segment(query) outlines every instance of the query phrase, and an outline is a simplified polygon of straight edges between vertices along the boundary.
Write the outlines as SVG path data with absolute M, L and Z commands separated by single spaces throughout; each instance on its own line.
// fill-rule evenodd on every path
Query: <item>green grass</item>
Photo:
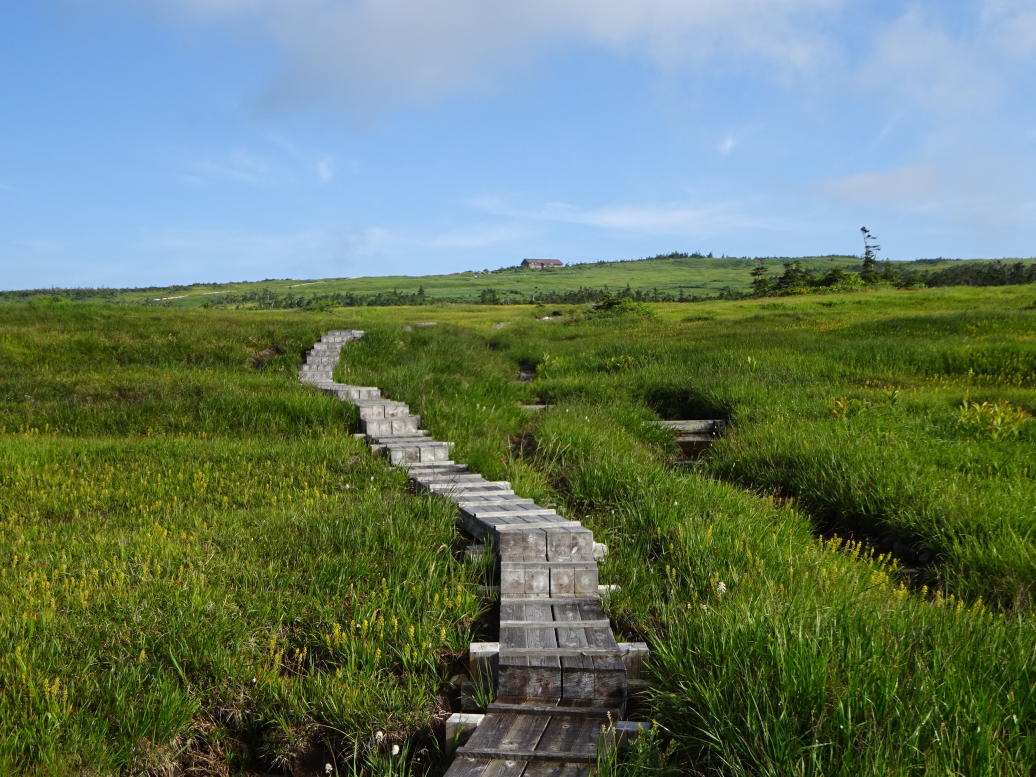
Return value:
M 666 765 L 641 759 L 638 767 L 717 775 L 1025 775 L 1036 761 L 1036 630 L 1033 623 L 1036 432 L 1030 419 L 1006 435 L 990 434 L 988 423 L 960 423 L 963 399 L 1036 411 L 1036 315 L 1030 288 L 881 292 L 840 297 L 695 305 L 651 306 L 649 317 L 586 317 L 571 310 L 567 321 L 519 320 L 498 332 L 485 326 L 416 328 L 369 324 L 367 338 L 353 347 L 344 380 L 377 384 L 422 410 L 435 436 L 457 441 L 456 456 L 493 478 L 510 478 L 520 493 L 560 504 L 611 546 L 614 558 L 603 573 L 625 588 L 610 601 L 612 616 L 629 636 L 647 639 L 653 648 L 653 690 L 646 711 L 670 732 L 673 750 Z M 671 469 L 672 441 L 645 423 L 659 412 L 668 417 L 727 417 L 734 427 L 706 459 L 688 470 Z M 816 537 L 820 531 L 880 539 L 880 550 Z M 907 577 L 885 548 L 904 553 L 920 570 Z M 516 404 L 536 399 L 555 405 L 543 414 L 525 414 Z M 514 380 L 519 365 L 538 364 L 536 379 L 524 384 Z
M 478 571 L 453 560 L 453 514 L 449 506 L 407 494 L 403 476 L 371 457 L 346 433 L 352 417 L 346 407 L 299 385 L 295 372 L 302 351 L 331 320 L 129 312 L 87 307 L 4 310 L 0 343 L 0 505 L 0 527 L 6 572 L 0 583 L 0 732 L 0 763 L 10 774 L 225 774 L 290 769 L 298 774 L 323 773 L 324 762 L 385 775 L 400 767 L 384 754 L 396 743 L 416 754 L 438 713 L 449 664 L 466 651 L 471 621 L 481 609 L 473 593 Z
M 474 270 L 460 273 L 420 276 L 395 276 L 313 279 L 273 279 L 251 282 L 212 284 L 200 283 L 167 287 L 85 290 L 41 290 L 33 293 L 41 296 L 71 294 L 82 300 L 155 305 L 178 308 L 194 308 L 224 305 L 220 297 L 266 292 L 281 297 L 307 298 L 320 295 L 353 293 L 364 297 L 394 291 L 413 295 L 423 288 L 428 300 L 478 301 L 481 292 L 488 289 L 525 299 L 546 292 L 572 292 L 585 287 L 599 289 L 606 287 L 617 293 L 626 288 L 648 292 L 654 289 L 678 296 L 682 293 L 686 297 L 714 297 L 727 288 L 737 291 L 749 291 L 754 260 L 749 258 L 686 258 L 651 259 L 621 262 L 595 262 L 541 270 L 528 270 L 517 267 L 487 272 Z M 821 273 L 834 267 L 857 268 L 861 259 L 851 256 L 801 257 L 803 268 Z M 912 271 L 934 271 L 964 264 L 953 260 L 926 261 L 922 262 L 897 262 L 895 266 Z M 0 292 L 0 301 L 21 301 L 26 295 L 19 292 Z M 786 258 L 765 259 L 772 273 L 779 273 Z M 242 303 L 242 307 L 258 307 L 259 302 Z
M 377 729 L 419 751 L 450 659 L 462 650 L 478 605 L 469 592 L 479 572 L 453 562 L 450 507 L 406 496 L 402 480 L 342 433 L 353 418 L 347 409 L 297 385 L 294 372 L 303 350 L 326 328 L 363 327 L 368 336 L 348 346 L 338 379 L 373 386 L 410 403 L 436 438 L 456 441 L 454 458 L 584 522 L 612 551 L 601 581 L 624 586 L 607 604 L 621 636 L 651 643 L 650 692 L 635 715 L 657 719 L 663 733 L 602 771 L 607 774 L 794 775 L 1029 775 L 1036 760 L 1036 636 L 1031 605 L 1036 572 L 1036 421 L 1036 300 L 1030 287 L 870 292 L 836 296 L 647 306 L 645 314 L 591 315 L 574 306 L 550 322 L 537 307 L 364 308 L 339 314 L 157 311 L 67 305 L 5 308 L 0 315 L 0 424 L 6 429 L 0 467 L 3 530 L 14 574 L 4 578 L 0 625 L 10 646 L 0 669 L 9 682 L 0 704 L 0 762 L 16 773 L 134 772 L 213 756 L 231 773 L 268 768 L 329 747 L 387 773 L 400 766 L 371 743 Z M 732 431 L 697 465 L 675 469 L 672 438 L 646 422 L 660 416 L 729 418 Z M 535 415 L 517 406 L 535 399 L 555 406 Z M 517 381 L 519 366 L 537 369 L 533 381 Z M 389 612 L 416 632 L 390 630 Z M 864 544 L 828 539 L 854 532 Z

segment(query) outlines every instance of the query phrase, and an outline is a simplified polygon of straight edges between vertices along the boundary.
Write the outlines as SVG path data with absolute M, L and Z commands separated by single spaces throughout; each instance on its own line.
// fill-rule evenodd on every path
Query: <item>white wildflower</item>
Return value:
M 400 748 L 398 744 L 393 744 L 391 750 L 391 755 L 394 756 L 398 756 L 400 752 Z
M 722 581 L 718 581 L 716 588 L 716 593 L 720 595 L 724 594 L 728 591 L 726 584 Z

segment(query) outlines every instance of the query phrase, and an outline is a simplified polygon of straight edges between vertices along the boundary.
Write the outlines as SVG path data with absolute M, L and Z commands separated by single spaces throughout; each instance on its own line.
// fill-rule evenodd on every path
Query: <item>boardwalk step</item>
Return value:
M 619 740 L 640 730 L 637 724 L 611 723 L 621 718 L 631 687 L 630 678 L 639 675 L 648 650 L 642 643 L 617 644 L 600 597 L 616 586 L 599 586 L 597 564 L 606 550 L 584 526 L 515 493 L 508 481 L 491 481 L 450 459 L 452 443 L 434 440 L 406 404 L 382 397 L 379 388 L 339 384 L 332 379 L 344 344 L 363 336 L 359 330 L 334 330 L 312 347 L 298 373 L 302 382 L 356 405 L 362 431 L 357 437 L 366 441 L 371 452 L 387 456 L 392 464 L 406 468 L 408 476 L 422 491 L 449 499 L 458 507 L 457 526 L 486 544 L 471 549 L 471 556 L 492 553 L 500 580 L 499 643 L 472 643 L 469 652 L 469 676 L 461 684 L 465 696 L 472 697 L 475 688 L 496 690 L 486 715 L 453 715 L 446 721 L 447 747 L 471 734 L 447 772 L 447 777 L 588 777 L 601 752 L 609 752 Z M 720 427 L 668 427 L 689 445 L 710 441 Z M 485 692 L 473 696 L 485 704 Z

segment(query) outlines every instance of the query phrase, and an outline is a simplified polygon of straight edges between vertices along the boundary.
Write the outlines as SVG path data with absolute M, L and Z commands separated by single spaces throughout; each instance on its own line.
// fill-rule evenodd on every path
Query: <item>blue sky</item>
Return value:
M 1036 0 L 948 0 L 912 3 L 860 0 L 54 0 L 5 4 L 0 62 L 0 287 L 123 286 L 276 278 L 438 273 L 512 265 L 529 256 L 569 261 L 630 258 L 677 250 L 753 256 L 860 252 L 859 226 L 870 226 L 890 258 L 1036 256 Z

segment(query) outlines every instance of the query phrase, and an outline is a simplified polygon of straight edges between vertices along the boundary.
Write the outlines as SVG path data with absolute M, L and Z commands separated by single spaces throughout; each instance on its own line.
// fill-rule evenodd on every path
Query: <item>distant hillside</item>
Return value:
M 233 283 L 117 289 L 46 289 L 0 292 L 0 301 L 14 301 L 49 295 L 71 300 L 179 307 L 304 307 L 316 304 L 340 305 L 359 304 L 419 304 L 426 302 L 504 303 L 508 302 L 563 301 L 579 302 L 592 293 L 608 292 L 663 296 L 676 300 L 712 298 L 750 290 L 751 270 L 761 260 L 775 273 L 785 262 L 800 261 L 804 269 L 822 272 L 837 267 L 850 271 L 859 270 L 860 258 L 849 256 L 750 259 L 675 254 L 638 260 L 586 263 L 536 270 L 514 267 L 488 271 L 471 271 L 444 275 L 309 279 L 283 279 Z M 961 276 L 963 268 L 994 264 L 995 260 L 963 260 L 927 259 L 893 264 L 906 273 L 931 274 L 952 269 L 951 277 Z

